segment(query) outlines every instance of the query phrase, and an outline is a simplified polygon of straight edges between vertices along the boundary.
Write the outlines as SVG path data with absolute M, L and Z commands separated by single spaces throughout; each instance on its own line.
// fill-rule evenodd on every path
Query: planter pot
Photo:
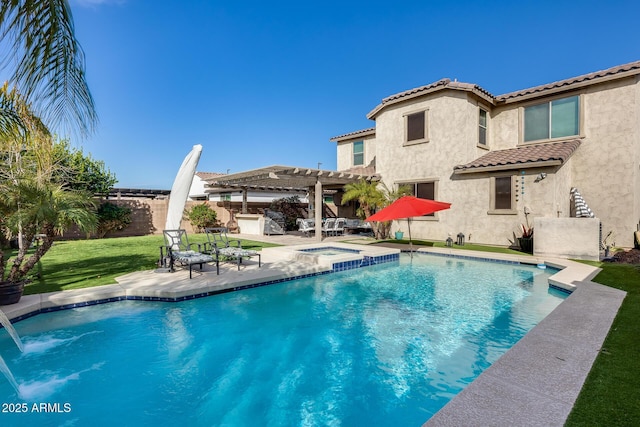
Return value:
M 404 233 L 401 231 L 396 231 L 395 234 L 395 239 L 398 240 L 402 240 L 403 238 Z
M 522 237 L 518 239 L 521 251 L 526 253 L 533 254 L 533 237 Z
M 0 282 L 0 305 L 8 305 L 17 303 L 20 299 L 23 293 L 24 289 L 24 282 L 20 282 L 16 283 L 12 282 Z

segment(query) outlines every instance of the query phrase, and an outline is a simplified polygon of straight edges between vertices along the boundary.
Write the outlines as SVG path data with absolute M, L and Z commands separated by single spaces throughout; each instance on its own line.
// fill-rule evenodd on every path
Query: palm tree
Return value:
M 39 183 L 35 180 L 27 178 L 22 180 L 17 184 L 2 186 L 0 193 L 0 212 L 3 218 L 3 226 L 14 234 L 20 229 L 24 242 L 32 242 L 39 233 L 42 242 L 31 255 L 27 257 L 30 244 L 23 245 L 11 263 L 11 267 L 6 277 L 6 281 L 14 283 L 22 281 L 52 245 L 56 235 L 61 233 L 73 225 L 78 226 L 81 231 L 90 231 L 94 229 L 97 223 L 97 217 L 95 213 L 95 204 L 89 195 L 64 189 L 63 187 L 48 182 L 44 183 Z M 3 254 L 0 250 L 0 273 L 4 273 L 7 265 Z M 0 276 L 0 281 L 4 281 L 4 274 Z
M 342 200 L 343 205 L 353 200 L 357 201 L 359 206 L 355 214 L 363 219 L 369 217 L 378 210 L 387 206 L 400 197 L 411 193 L 411 187 L 403 185 L 394 190 L 390 190 L 383 182 L 370 182 L 363 179 L 355 183 L 345 185 Z M 376 222 L 372 223 L 372 229 L 376 238 L 381 239 L 387 238 L 390 230 L 391 222 L 387 221 L 385 222 Z
M 348 184 L 344 186 L 344 193 L 342 197 L 342 205 L 354 200 L 358 202 L 358 207 L 356 213 L 361 219 L 371 216 L 376 210 L 384 205 L 384 195 L 378 187 L 378 183 L 362 179 L 354 183 Z M 379 224 L 373 222 L 372 227 L 375 236 L 379 238 Z
M 411 186 L 405 185 L 401 185 L 394 189 L 389 189 L 382 181 L 379 186 L 383 198 L 383 202 L 378 207 L 383 208 L 389 205 L 401 197 L 412 194 L 412 190 Z M 392 221 L 378 222 L 378 232 L 381 238 L 385 238 L 389 237 L 391 228 Z
M 97 122 L 97 116 L 93 100 L 86 81 L 84 53 L 75 37 L 72 13 L 67 0 L 3 0 L 0 4 L 0 32 L 5 48 L 0 55 L 0 64 L 13 69 L 11 80 L 21 91 L 40 117 L 51 127 L 61 125 L 67 129 L 77 131 L 84 136 L 92 132 Z M 0 133 L 20 125 L 19 118 L 7 109 L 0 98 Z
M 11 114 L 19 119 L 20 125 L 9 127 L 9 132 L 0 136 L 0 233 L 9 236 L 19 236 L 19 241 L 27 244 L 20 244 L 16 257 L 12 259 L 10 271 L 6 273 L 7 260 L 4 252 L 0 248 L 0 282 L 16 283 L 22 281 L 51 246 L 55 235 L 75 224 L 85 231 L 96 225 L 95 207 L 90 195 L 71 191 L 52 181 L 54 167 L 51 135 L 47 128 L 31 110 L 22 96 L 15 90 L 8 90 L 6 83 L 0 90 L 0 98 L 5 100 L 5 106 Z M 27 257 L 30 244 L 38 233 L 42 235 L 42 243 L 33 254 Z

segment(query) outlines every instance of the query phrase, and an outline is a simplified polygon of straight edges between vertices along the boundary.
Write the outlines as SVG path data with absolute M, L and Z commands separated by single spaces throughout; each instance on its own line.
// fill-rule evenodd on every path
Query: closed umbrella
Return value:
M 365 221 L 387 221 L 407 218 L 408 222 L 408 230 L 410 245 L 410 253 L 412 250 L 412 244 L 409 218 L 430 214 L 442 210 L 449 209 L 451 205 L 450 203 L 418 198 L 413 196 L 403 196 L 398 199 L 388 206 L 379 211 L 373 215 L 365 219 Z

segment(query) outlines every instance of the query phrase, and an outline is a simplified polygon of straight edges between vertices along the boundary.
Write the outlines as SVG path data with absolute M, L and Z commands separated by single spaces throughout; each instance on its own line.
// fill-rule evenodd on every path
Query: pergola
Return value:
M 334 190 L 341 189 L 344 185 L 364 180 L 370 181 L 378 177 L 373 173 L 369 174 L 367 169 L 362 169 L 363 174 L 349 171 L 338 171 L 284 166 L 271 166 L 227 175 L 213 177 L 207 180 L 207 187 L 240 189 L 243 195 L 242 208 L 242 214 L 247 212 L 247 190 L 289 191 L 307 191 L 314 194 L 314 215 L 316 226 L 315 234 L 318 241 L 322 240 L 322 233 L 320 225 L 322 221 L 322 209 L 318 209 L 323 203 L 323 189 Z

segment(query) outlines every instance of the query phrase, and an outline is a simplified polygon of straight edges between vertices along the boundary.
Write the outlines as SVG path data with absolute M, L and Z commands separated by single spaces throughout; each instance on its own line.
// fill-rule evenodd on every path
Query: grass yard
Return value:
M 572 411 L 565 426 L 640 426 L 640 266 L 634 265 L 603 263 L 589 263 L 604 269 L 594 278 L 595 282 L 626 291 L 627 295 L 621 306 L 607 337 Z
M 463 246 L 453 245 L 452 249 L 479 251 L 508 254 L 517 255 L 531 255 L 526 253 L 508 248 L 496 246 L 487 246 L 465 243 Z M 412 244 L 416 247 L 423 246 L 445 248 L 447 247 L 445 242 L 437 241 L 411 240 Z M 375 243 L 378 244 L 391 243 L 404 244 L 409 244 L 408 239 L 398 240 L 392 239 L 390 240 L 382 240 Z
M 124 274 L 136 271 L 154 269 L 160 255 L 159 248 L 163 243 L 163 236 L 159 235 L 147 236 L 55 242 L 53 246 L 41 260 L 41 265 L 33 270 L 34 273 L 40 270 L 41 276 L 25 287 L 25 294 L 33 294 L 98 286 L 116 283 L 115 278 Z M 242 240 L 242 248 L 259 250 L 263 247 L 276 246 L 271 244 L 246 240 Z M 205 235 L 189 235 L 190 243 L 203 243 L 207 240 Z

